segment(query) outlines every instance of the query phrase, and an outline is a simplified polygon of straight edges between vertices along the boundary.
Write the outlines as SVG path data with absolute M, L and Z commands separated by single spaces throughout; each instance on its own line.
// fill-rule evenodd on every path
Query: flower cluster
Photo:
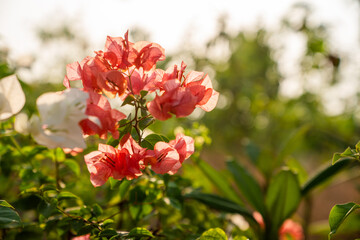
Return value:
M 181 134 L 177 135 L 175 140 L 154 142 L 152 146 L 142 144 L 144 137 L 144 129 L 156 119 L 164 121 L 172 117 L 172 113 L 177 117 L 185 117 L 192 113 L 197 106 L 206 111 L 211 111 L 216 105 L 219 95 L 213 88 L 209 76 L 201 72 L 191 71 L 185 75 L 186 64 L 182 62 L 180 68 L 176 65 L 165 71 L 156 68 L 156 62 L 165 60 L 165 51 L 159 44 L 143 41 L 133 43 L 128 40 L 128 33 L 123 37 L 107 37 L 104 50 L 95 51 L 95 56 L 88 56 L 81 61 L 68 64 L 66 68 L 67 73 L 63 82 L 64 86 L 68 89 L 62 94 L 54 93 L 55 99 L 68 98 L 65 105 L 56 100 L 47 101 L 50 93 L 38 99 L 40 118 L 36 118 L 36 132 L 32 133 L 38 143 L 46 145 L 50 148 L 61 147 L 70 152 L 76 152 L 85 147 L 83 136 L 97 135 L 102 139 L 107 139 L 109 132 L 114 139 L 119 139 L 118 147 L 100 143 L 98 150 L 85 155 L 85 161 L 91 176 L 91 181 L 94 186 L 103 185 L 110 177 L 120 180 L 124 178 L 131 179 L 141 176 L 148 165 L 155 173 L 162 174 L 168 173 L 172 174 L 176 173 L 185 159 L 189 158 L 194 151 L 194 140 L 190 137 Z M 123 105 L 130 104 L 134 109 L 133 115 L 127 115 L 118 110 L 111 107 L 109 99 L 118 98 L 123 101 Z M 82 89 L 75 89 L 71 86 L 73 81 L 81 81 Z M 74 94 L 79 97 L 77 102 L 72 101 L 68 94 Z M 140 127 L 142 121 L 146 121 L 148 125 Z M 80 113 L 72 118 L 75 109 Z M 61 117 L 57 118 L 55 112 L 61 112 Z M 61 144 L 61 140 L 67 140 L 67 144 Z M 152 100 L 148 100 L 150 96 L 155 96 Z M 68 126 L 62 120 L 67 119 Z M 123 130 L 124 125 L 131 126 Z M 81 131 L 81 141 L 78 137 Z M 55 125 L 60 122 L 60 127 Z
M 90 180 L 95 187 L 103 185 L 108 179 L 110 177 L 121 180 L 125 177 L 130 180 L 142 175 L 142 171 L 147 165 L 151 165 L 152 169 L 155 173 L 162 174 L 167 173 L 174 174 L 181 166 L 182 162 L 190 156 L 194 151 L 194 142 L 192 138 L 179 134 L 177 135 L 176 140 L 173 140 L 168 143 L 164 142 L 157 142 L 154 147 L 154 150 L 143 148 L 128 134 L 122 138 L 122 140 L 117 149 L 109 145 L 99 144 L 98 150 L 85 155 L 85 160 L 90 174 Z

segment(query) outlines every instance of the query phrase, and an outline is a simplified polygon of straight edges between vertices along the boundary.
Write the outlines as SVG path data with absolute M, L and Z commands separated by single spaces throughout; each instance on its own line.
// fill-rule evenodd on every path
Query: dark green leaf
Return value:
M 206 231 L 200 236 L 199 240 L 226 240 L 228 239 L 225 233 L 222 229 L 218 228 L 213 228 Z
M 149 126 L 156 121 L 155 120 L 155 119 L 151 117 L 148 117 L 143 119 L 139 122 L 139 126 L 141 130 L 143 130 Z
M 136 186 L 130 191 L 130 195 L 129 199 L 131 203 L 140 203 L 145 201 L 146 197 L 146 190 L 144 186 Z
M 22 223 L 20 218 L 18 214 L 15 210 L 8 202 L 4 200 L 0 200 L 0 229 L 7 228 L 13 228 L 22 226 Z
M 233 160 L 227 162 L 227 165 L 230 172 L 231 172 L 240 192 L 241 192 L 248 202 L 250 204 L 259 212 L 263 214 L 264 214 L 265 210 L 264 199 L 263 194 L 259 185 L 255 179 L 238 163 Z
M 147 136 L 143 139 L 143 140 L 141 144 L 143 148 L 153 149 L 155 144 L 158 142 L 162 141 L 165 142 L 169 142 L 169 139 L 166 137 L 162 135 L 156 134 L 151 134 Z
M 239 204 L 243 204 L 243 203 L 238 196 L 231 185 L 227 180 L 226 177 L 216 170 L 203 160 L 198 160 L 197 165 L 204 174 L 216 187 L 225 197 Z
M 50 218 L 49 217 L 58 213 L 57 206 L 57 200 L 55 199 L 53 199 L 50 203 L 45 201 L 46 200 L 41 201 L 38 206 L 38 212 L 46 218 Z
M 148 91 L 143 90 L 139 92 L 141 93 L 140 94 L 141 98 L 144 98 L 148 93 Z
M 136 227 L 137 228 L 133 228 L 129 233 L 127 237 L 133 237 L 137 238 L 142 237 L 149 237 L 154 238 L 153 234 L 148 230 L 144 228 Z
M 101 214 L 102 216 L 103 210 L 99 204 L 95 203 L 92 208 L 92 211 L 95 217 L 99 217 Z
M 339 227 L 342 223 L 348 216 L 349 214 L 355 210 L 360 208 L 360 206 L 359 204 L 351 203 L 345 203 L 347 204 L 335 205 L 330 212 L 329 217 L 329 222 L 330 228 L 329 239 L 330 239 L 332 234 L 336 233 Z
M 299 204 L 301 199 L 300 188 L 297 177 L 294 173 L 289 170 L 282 170 L 274 177 L 270 183 L 267 193 L 266 198 L 266 204 L 270 217 L 272 221 L 272 231 L 277 232 L 283 221 L 291 216 L 297 208 Z
M 304 197 L 308 192 L 322 183 L 332 177 L 343 169 L 347 166 L 352 162 L 352 159 L 344 159 L 342 160 L 337 162 L 333 165 L 328 167 L 321 171 L 308 181 L 305 184 L 302 188 L 301 193 Z
M 245 208 L 230 200 L 213 194 L 209 194 L 197 192 L 193 192 L 185 195 L 184 196 L 185 199 L 193 199 L 203 203 L 204 204 L 208 206 L 217 210 L 218 210 L 231 213 L 237 213 L 249 218 L 254 221 L 256 220 L 253 217 L 252 212 Z
M 135 99 L 136 98 L 132 95 L 128 95 L 124 101 L 123 102 L 121 106 L 123 106 L 127 104 L 134 105 L 132 103 Z
M 82 227 L 77 233 L 79 236 L 88 234 L 89 233 L 94 229 L 94 227 L 90 225 L 86 225 Z
M 99 235 L 101 237 L 112 238 L 110 237 L 117 236 L 118 234 L 115 230 L 111 229 L 107 229 L 102 231 L 101 231 Z

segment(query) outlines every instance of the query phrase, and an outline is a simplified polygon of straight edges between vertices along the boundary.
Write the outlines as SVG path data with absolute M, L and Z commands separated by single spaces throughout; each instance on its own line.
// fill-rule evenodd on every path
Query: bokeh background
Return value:
M 203 140 L 207 143 L 201 154 L 202 158 L 222 172 L 227 156 L 237 157 L 265 186 L 275 169 L 285 166 L 301 169 L 298 173 L 302 184 L 324 166 L 330 164 L 333 153 L 342 151 L 349 146 L 354 146 L 360 139 L 360 2 L 356 0 L 280 1 L 238 1 L 186 0 L 182 1 L 110 0 L 103 1 L 87 0 L 72 1 L 66 0 L 0 0 L 0 60 L 10 65 L 16 72 L 22 81 L 33 87 L 32 95 L 27 97 L 28 105 L 34 105 L 36 99 L 42 92 L 63 89 L 62 83 L 66 64 L 77 61 L 103 48 L 107 36 L 123 36 L 128 29 L 131 41 L 147 40 L 158 43 L 166 49 L 167 59 L 160 67 L 166 68 L 183 60 L 188 64 L 188 69 L 207 72 L 220 96 L 217 108 L 208 114 L 196 110 L 188 119 L 175 119 L 155 124 L 152 129 L 170 135 L 180 123 L 185 128 L 201 131 Z M 360 176 L 358 168 L 352 168 L 313 193 L 298 211 L 298 215 L 308 222 L 312 239 L 322 239 L 326 235 L 328 214 L 332 206 L 336 204 L 360 200 Z M 191 168 L 191 164 L 185 165 L 182 174 L 187 175 L 187 168 Z M 203 186 L 198 177 L 193 184 Z M 210 184 L 207 191 L 212 191 Z

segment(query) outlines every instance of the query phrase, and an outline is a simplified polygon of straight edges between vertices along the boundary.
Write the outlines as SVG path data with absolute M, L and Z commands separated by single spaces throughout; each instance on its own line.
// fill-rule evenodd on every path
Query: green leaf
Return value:
M 248 240 L 250 239 L 244 236 L 237 236 L 232 239 L 234 240 Z
M 58 162 L 62 162 L 64 161 L 66 157 L 64 152 L 62 148 L 58 148 L 54 149 L 54 151 L 55 157 Z
M 329 222 L 330 228 L 329 239 L 330 239 L 332 234 L 336 233 L 339 227 L 342 223 L 349 215 L 349 214 L 355 210 L 360 208 L 360 206 L 359 204 L 351 203 L 345 203 L 347 204 L 335 205 L 330 212 L 329 217 Z
M 144 228 L 136 227 L 137 228 L 133 228 L 129 233 L 127 237 L 139 238 L 142 237 L 149 237 L 154 238 L 153 234 L 148 230 Z
M 300 185 L 301 184 L 305 183 L 308 176 L 306 171 L 299 161 L 294 158 L 289 158 L 286 160 L 286 164 L 290 169 L 290 170 L 297 174 Z
M 339 161 L 345 159 L 356 159 L 356 155 L 357 153 L 349 147 L 342 153 L 336 153 L 333 155 L 332 164 L 334 164 Z M 358 147 L 358 143 L 356 146 Z
M 4 200 L 0 200 L 0 206 L 7 207 L 12 209 L 15 210 L 15 208 L 10 204 L 6 201 Z
M 155 119 L 151 117 L 146 117 L 148 118 L 145 118 L 140 121 L 139 122 L 139 126 L 141 130 L 143 130 L 149 126 L 156 121 L 155 120 Z
M 103 214 L 103 210 L 99 204 L 95 203 L 92 207 L 92 212 L 96 218 L 97 217 L 98 217 Z
M 128 105 L 126 104 L 134 105 L 132 103 L 135 99 L 136 98 L 132 95 L 128 95 L 124 101 L 123 102 L 121 106 Z
M 146 191 L 145 186 L 140 186 L 138 185 L 131 190 L 129 194 L 130 194 L 129 201 L 132 203 L 140 203 L 145 201 L 146 197 Z
M 299 204 L 301 199 L 300 188 L 297 177 L 294 173 L 289 170 L 281 170 L 278 174 L 274 176 L 269 186 L 266 197 L 266 204 L 271 220 L 272 231 L 277 233 L 279 228 L 285 219 L 289 218 L 297 208 Z
M 232 160 L 227 162 L 227 166 L 229 170 L 232 174 L 236 184 L 237 184 L 238 188 L 248 202 L 250 204 L 259 212 L 264 215 L 265 210 L 264 199 L 263 194 L 259 185 L 255 179 L 238 163 L 234 160 Z
M 355 145 L 355 149 L 358 154 L 360 151 L 360 141 Z
M 117 236 L 118 234 L 115 230 L 111 229 L 107 229 L 102 231 L 101 231 L 99 235 L 101 237 L 112 238 L 110 237 Z
M 55 185 L 51 184 L 44 184 L 42 185 L 41 185 L 40 189 L 42 192 L 51 191 L 55 191 L 57 190 Z
M 121 183 L 119 187 L 119 191 L 120 199 L 123 200 L 131 185 L 132 181 L 124 179 Z
M 198 240 L 226 240 L 228 239 L 225 233 L 222 229 L 218 228 L 211 228 L 203 233 Z
M 184 198 L 189 199 L 193 199 L 203 203 L 204 204 L 214 209 L 226 212 L 233 213 L 237 213 L 249 218 L 254 221 L 256 220 L 253 217 L 252 212 L 245 208 L 230 200 L 213 194 L 209 194 L 197 192 L 193 192 L 183 196 Z
M 121 181 L 118 180 L 111 177 L 109 179 L 110 187 L 111 191 L 112 190 L 118 187 L 119 185 L 120 187 Z
M 130 205 L 129 210 L 131 217 L 136 221 L 138 221 L 146 216 L 152 212 L 153 208 L 151 205 L 152 204 L 140 204 L 138 205 Z
M 22 223 L 20 217 L 13 207 L 8 202 L 4 200 L 0 200 L 0 229 L 7 228 L 14 228 L 22 226 Z
M 57 206 L 57 201 L 56 199 L 52 199 L 52 201 L 50 203 L 44 200 L 39 203 L 38 208 L 38 212 L 46 218 L 50 218 L 49 217 L 58 213 Z
M 142 90 L 141 89 L 140 94 L 141 98 L 144 98 L 148 93 L 148 91 Z
M 102 224 L 103 229 L 104 228 L 108 228 L 110 226 L 114 224 L 114 220 L 110 219 L 106 219 Z
M 75 173 L 76 176 L 80 176 L 80 169 L 79 165 L 76 161 L 71 159 L 68 159 L 64 161 L 64 165 L 66 165 L 70 170 L 71 168 L 71 171 Z
M 154 145 L 158 142 L 162 141 L 165 142 L 169 142 L 169 139 L 166 137 L 162 135 L 156 134 L 151 134 L 147 136 L 146 136 L 141 143 L 142 147 L 150 149 L 154 149 Z
M 225 197 L 239 204 L 244 205 L 243 203 L 229 182 L 228 182 L 226 177 L 222 175 L 219 171 L 216 170 L 203 160 L 198 160 L 200 161 L 196 161 L 197 165 L 204 174 L 216 187 Z
M 78 199 L 79 197 L 74 194 L 70 192 L 64 191 L 63 191 L 59 193 L 57 197 L 57 199 L 58 201 L 70 199 Z
M 321 171 L 308 181 L 306 182 L 302 188 L 301 193 L 303 196 L 305 195 L 311 190 L 321 184 L 325 181 L 332 177 L 343 169 L 347 166 L 352 162 L 352 159 L 344 159 L 342 160 L 335 163 L 335 164 L 328 167 Z

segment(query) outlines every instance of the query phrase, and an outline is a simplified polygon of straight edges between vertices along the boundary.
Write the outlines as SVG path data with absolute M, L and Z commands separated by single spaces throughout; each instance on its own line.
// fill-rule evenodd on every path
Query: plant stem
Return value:
M 99 230 L 101 231 L 101 229 L 99 225 L 95 223 L 85 219 L 80 216 L 75 216 L 68 213 L 59 207 L 57 207 L 57 211 L 58 210 L 63 214 L 73 219 L 77 220 L 81 220 L 88 224 L 93 226 Z
M 305 198 L 304 221 L 303 229 L 304 231 L 304 235 L 305 239 L 308 239 L 308 235 L 310 222 L 311 220 L 312 205 L 312 197 L 308 195 Z
M 52 149 L 53 156 L 53 160 L 55 164 L 55 172 L 56 188 L 59 189 L 60 189 L 60 181 L 59 168 L 59 164 L 58 160 L 56 156 L 56 149 L 54 149 L 53 151 Z

